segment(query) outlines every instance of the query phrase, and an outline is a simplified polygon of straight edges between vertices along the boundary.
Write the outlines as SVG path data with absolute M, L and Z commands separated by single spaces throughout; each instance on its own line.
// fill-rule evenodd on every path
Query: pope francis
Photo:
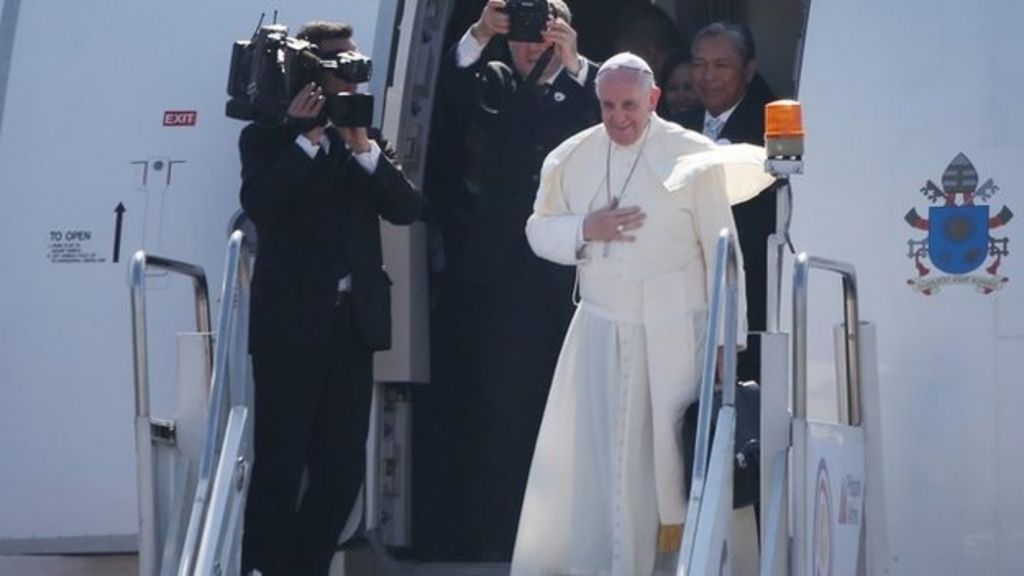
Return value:
M 535 451 L 520 519 L 511 572 L 513 576 L 593 575 L 642 576 L 654 574 L 659 554 L 677 549 L 686 508 L 681 453 L 675 436 L 683 409 L 697 398 L 700 358 L 707 329 L 708 281 L 717 235 L 724 226 L 736 234 L 729 205 L 750 198 L 772 182 L 763 171 L 763 150 L 747 145 L 719 147 L 704 136 L 659 118 L 654 112 L 660 93 L 649 66 L 638 56 L 623 52 L 606 61 L 598 71 L 596 87 L 602 110 L 602 123 L 569 138 L 546 158 L 533 213 L 525 228 L 534 253 L 553 262 L 577 266 L 579 304 L 560 354 Z M 738 344 L 745 343 L 745 322 L 741 322 Z M 742 293 L 739 318 L 745 317 Z

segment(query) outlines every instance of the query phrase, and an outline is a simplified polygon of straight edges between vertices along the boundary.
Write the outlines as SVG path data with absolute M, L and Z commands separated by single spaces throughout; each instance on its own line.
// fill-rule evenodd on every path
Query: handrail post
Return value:
M 239 247 L 238 274 L 236 283 L 237 287 L 237 298 L 233 302 L 238 311 L 236 317 L 237 321 L 233 326 L 232 341 L 233 345 L 229 353 L 233 368 L 230 373 L 241 377 L 237 378 L 229 378 L 231 395 L 231 405 L 250 404 L 249 393 L 247 380 L 241 376 L 245 371 L 248 359 L 248 352 L 245 346 L 247 342 L 248 335 L 249 287 L 251 283 L 252 271 L 251 247 L 245 238 L 241 238 Z
M 784 238 L 775 233 L 768 236 L 767 249 L 768 264 L 767 269 L 767 300 L 766 333 L 778 333 L 781 329 L 782 267 L 784 255 L 784 248 L 787 244 Z
M 793 290 L 793 324 L 792 328 L 793 346 L 793 418 L 791 432 L 792 437 L 796 438 L 798 434 L 796 422 L 807 420 L 808 369 L 807 365 L 809 276 L 811 268 L 815 268 L 839 274 L 843 281 L 845 351 L 847 383 L 847 423 L 851 426 L 861 426 L 859 326 L 858 301 L 855 269 L 850 264 L 810 256 L 801 252 L 796 258 L 794 269 Z M 809 487 L 801 481 L 793 496 L 795 501 L 793 510 L 792 529 L 798 537 L 792 555 L 796 571 L 801 570 L 805 552 L 802 548 L 808 545 L 803 537 L 809 533 L 804 506 L 808 505 Z M 794 474 L 798 477 L 803 472 L 800 468 L 807 465 L 804 454 L 795 454 Z M 806 443 L 806 438 L 799 443 Z
M 728 240 L 720 234 L 716 247 L 716 261 L 714 271 L 713 291 L 708 316 L 707 340 L 704 353 L 701 387 L 699 398 L 711 398 L 715 376 L 720 323 L 719 318 L 722 297 L 721 282 L 726 275 Z M 695 455 L 691 489 L 700 486 L 698 498 L 703 491 L 701 484 L 706 473 L 706 454 L 708 450 L 712 407 L 705 402 L 700 404 L 698 412 L 698 426 L 695 443 Z
M 806 360 L 807 352 L 807 298 L 809 267 L 808 261 L 809 257 L 806 253 L 800 253 L 795 259 L 793 289 L 793 384 L 793 414 L 795 419 L 806 419 L 807 413 L 807 364 Z
M 135 392 L 135 432 L 137 455 L 137 474 L 140 524 L 139 543 L 140 560 L 139 573 L 145 576 L 156 574 L 157 538 L 157 498 L 154 482 L 154 469 L 150 412 L 150 394 L 148 372 L 148 347 L 147 336 L 145 284 L 147 268 L 154 267 L 190 277 L 192 281 L 195 300 L 195 319 L 198 332 L 208 333 L 210 325 L 209 300 L 205 274 L 201 267 L 186 263 L 150 255 L 141 250 L 135 253 L 129 265 L 133 357 Z
M 149 416 L 148 359 L 146 344 L 145 287 L 146 254 L 140 250 L 134 254 L 130 266 L 131 315 L 133 338 L 133 357 L 135 388 L 135 408 L 136 416 Z
M 720 231 L 715 248 L 715 262 L 711 287 L 707 334 L 705 345 L 699 396 L 698 420 L 694 456 L 683 541 L 677 566 L 677 575 L 683 575 L 692 558 L 696 526 L 704 495 L 710 439 L 710 431 L 713 406 L 713 390 L 717 361 L 717 353 L 722 313 L 724 317 L 723 406 L 735 404 L 736 380 L 736 362 L 738 322 L 738 296 L 740 288 L 738 280 L 738 261 L 733 236 L 726 227 Z M 723 297 L 725 301 L 724 312 L 722 308 Z
M 156 515 L 156 499 L 153 481 L 153 452 L 149 425 L 150 417 L 146 323 L 145 273 L 146 269 L 146 254 L 140 250 L 134 254 L 129 266 L 134 377 L 135 417 L 135 434 L 137 458 L 137 471 L 139 518 L 139 574 L 143 576 L 154 576 L 156 572 L 157 544 Z
M 217 334 L 210 388 L 210 401 L 195 493 L 191 509 L 178 572 L 179 576 L 191 576 L 197 564 L 204 532 L 209 528 L 206 524 L 206 517 L 213 484 L 213 475 L 217 462 L 222 426 L 226 424 L 229 396 L 236 392 L 244 399 L 244 393 L 239 392 L 246 383 L 228 382 L 229 366 L 236 307 L 245 301 L 240 284 L 240 277 L 248 281 L 249 273 L 248 261 L 243 254 L 244 234 L 237 229 L 230 235 L 225 260 L 225 269 L 221 291 L 221 305 L 218 316 Z
M 843 274 L 845 338 L 846 363 L 848 391 L 849 422 L 851 426 L 860 426 L 862 422 L 861 397 L 860 348 L 859 335 L 860 327 L 856 276 L 851 267 L 849 274 Z
M 796 259 L 793 287 L 793 363 L 794 377 L 793 398 L 795 418 L 805 419 L 807 415 L 807 300 L 810 268 L 815 268 L 840 274 L 843 282 L 846 369 L 848 386 L 848 416 L 850 425 L 858 427 L 861 423 L 861 389 L 859 363 L 859 319 L 856 274 L 854 268 L 846 263 L 810 256 L 802 252 Z
M 735 401 L 737 374 L 737 349 L 739 288 L 738 283 L 738 265 L 735 246 L 732 238 L 727 229 L 722 229 L 719 242 L 726 242 L 725 255 L 727 264 L 723 281 L 726 294 L 723 372 L 722 377 L 723 396 L 722 405 L 734 405 Z
M 776 199 L 776 231 L 769 236 L 766 256 L 767 260 L 767 299 L 766 332 L 771 333 L 778 333 L 781 329 L 782 280 L 783 271 L 784 248 L 790 244 L 790 229 L 792 214 L 792 191 L 790 177 L 785 165 L 790 161 L 769 158 L 766 163 L 766 170 L 778 179 L 773 191 Z
M 249 290 L 251 275 L 251 250 L 242 233 L 235 231 L 229 241 L 219 321 L 222 330 L 218 343 L 218 353 L 227 355 L 226 361 L 222 356 L 219 370 L 214 370 L 215 388 L 224 390 L 219 397 L 228 400 L 227 417 L 223 430 L 218 429 L 218 436 L 207 438 L 205 446 L 219 446 L 218 461 L 209 481 L 209 493 L 194 549 L 188 549 L 193 572 L 188 575 L 215 573 L 219 570 L 237 571 L 234 562 L 237 558 L 236 538 L 244 509 L 244 496 L 248 486 L 251 455 L 248 446 L 252 423 L 246 372 L 248 357 L 245 345 L 247 341 Z

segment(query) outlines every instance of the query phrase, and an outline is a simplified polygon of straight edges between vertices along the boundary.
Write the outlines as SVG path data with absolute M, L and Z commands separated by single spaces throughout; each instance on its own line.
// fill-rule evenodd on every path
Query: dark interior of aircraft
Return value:
M 511 544 L 507 533 L 497 534 L 491 528 L 492 519 L 479 503 L 492 499 L 518 505 L 518 497 L 486 470 L 478 455 L 492 449 L 478 433 L 473 415 L 484 389 L 449 361 L 465 343 L 453 336 L 445 315 L 445 292 L 450 285 L 445 270 L 462 237 L 450 231 L 472 216 L 472 191 L 456 195 L 446 193 L 474 179 L 477 162 L 473 149 L 483 137 L 466 132 L 467 127 L 450 121 L 439 98 L 435 101 L 424 190 L 432 205 L 430 257 L 431 273 L 431 383 L 415 392 L 413 424 L 415 451 L 413 459 L 413 547 L 399 552 L 424 561 L 507 562 Z M 804 0 L 779 0 L 767 8 L 752 0 L 663 0 L 654 4 L 672 25 L 670 37 L 680 51 L 688 51 L 689 38 L 705 24 L 723 19 L 749 23 L 756 40 L 761 73 L 776 95 L 789 96 L 795 92 L 794 65 L 805 18 Z M 578 36 L 579 53 L 597 63 L 617 52 L 616 38 L 623 33 L 623 21 L 637 3 L 652 5 L 641 0 L 567 0 Z M 445 57 L 481 13 L 485 0 L 455 0 L 445 35 Z M 495 58 L 507 58 L 499 44 L 491 54 Z

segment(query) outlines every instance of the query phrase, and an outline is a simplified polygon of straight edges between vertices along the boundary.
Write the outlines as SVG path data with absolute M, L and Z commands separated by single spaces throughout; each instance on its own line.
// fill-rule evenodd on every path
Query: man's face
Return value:
M 647 92 L 641 76 L 642 72 L 631 70 L 619 69 L 609 71 L 602 74 L 598 96 L 601 106 L 603 123 L 612 141 L 620 145 L 627 146 L 637 141 L 643 133 L 657 104 L 660 91 L 656 86 Z
M 333 73 L 329 71 L 321 71 L 318 75 L 317 83 L 323 90 L 324 94 L 331 95 L 341 92 L 355 93 L 357 89 L 357 85 L 345 82 Z M 342 52 L 357 50 L 355 43 L 350 39 L 332 38 L 321 42 L 319 46 L 319 55 L 323 58 L 328 58 L 336 55 Z
M 698 97 L 709 113 L 716 116 L 737 104 L 745 94 L 747 86 L 753 78 L 756 71 L 756 63 L 752 60 L 744 65 L 740 53 L 725 35 L 718 35 L 701 40 L 694 50 L 692 68 L 694 87 Z
M 508 41 L 513 64 L 519 75 L 525 78 L 530 74 L 541 55 L 553 42 L 534 43 L 528 42 Z M 539 82 L 554 73 L 560 64 L 560 62 L 557 56 L 553 56 L 544 71 L 537 80 Z

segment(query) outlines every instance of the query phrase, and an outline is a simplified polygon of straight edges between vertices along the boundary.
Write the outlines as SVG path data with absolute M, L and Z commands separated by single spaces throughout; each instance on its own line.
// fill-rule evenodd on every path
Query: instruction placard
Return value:
M 52 230 L 48 232 L 47 257 L 53 264 L 96 263 L 103 263 L 107 262 L 107 256 L 98 253 L 93 242 L 93 232 L 89 230 L 73 229 L 65 230 Z

